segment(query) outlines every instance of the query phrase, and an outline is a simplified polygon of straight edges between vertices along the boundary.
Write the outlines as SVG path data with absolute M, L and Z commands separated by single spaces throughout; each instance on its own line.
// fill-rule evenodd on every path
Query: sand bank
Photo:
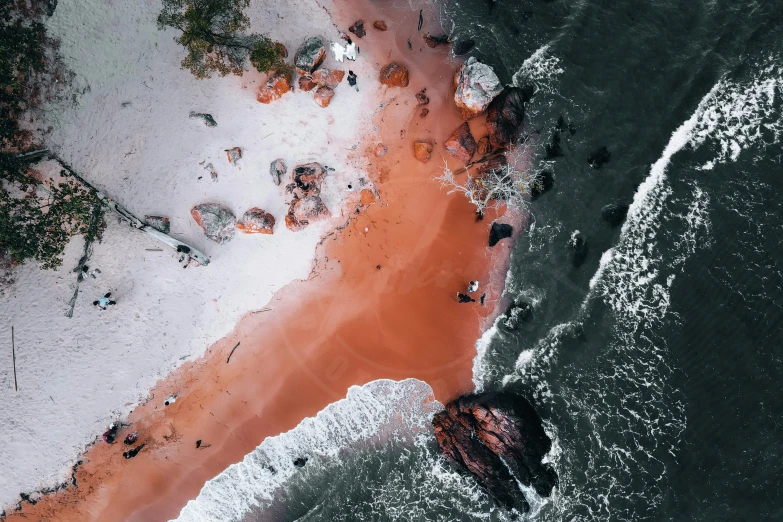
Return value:
M 243 317 L 233 333 L 212 346 L 204 358 L 183 365 L 153 389 L 150 401 L 133 410 L 121 435 L 135 430 L 148 445 L 134 460 L 124 460 L 120 448 L 100 443 L 90 448 L 75 476 L 78 486 L 47 497 L 8 518 L 13 521 L 24 515 L 55 520 L 166 520 L 175 517 L 188 500 L 195 497 L 204 483 L 255 448 L 265 437 L 284 432 L 346 395 L 347 387 L 382 378 L 398 380 L 413 377 L 428 382 L 441 402 L 470 390 L 474 343 L 493 315 L 502 291 L 510 242 L 502 242 L 493 249 L 486 248 L 491 215 L 477 223 L 472 207 L 458 195 L 449 196 L 432 179 L 446 155 L 441 144 L 461 122 L 451 96 L 451 80 L 456 64 L 448 58 L 448 50 L 429 50 L 419 37 L 428 30 L 439 34 L 432 12 L 425 12 L 425 26 L 417 33 L 418 10 L 409 8 L 355 3 L 343 6 L 344 11 L 328 6 L 338 26 L 345 29 L 355 19 L 364 17 L 369 34 L 359 41 L 361 59 L 370 62 L 376 71 L 393 59 L 410 69 L 410 87 L 383 89 L 372 119 L 378 134 L 367 135 L 360 148 L 371 176 L 377 184 L 378 199 L 359 210 L 345 226 L 324 237 L 311 279 L 291 284 L 276 294 L 266 309 Z M 457 304 L 454 294 L 478 277 L 487 296 L 484 306 Z M 436 145 L 432 161 L 425 166 L 413 159 L 411 145 L 414 139 L 429 139 Z M 428 117 L 420 119 L 414 94 L 426 86 L 430 100 Z M 382 34 L 370 26 L 375 19 L 384 19 L 390 30 Z M 382 159 L 372 153 L 380 141 L 389 149 Z M 376 79 L 359 76 L 359 88 L 372 87 Z M 180 397 L 172 406 L 164 407 L 163 402 L 172 392 Z M 477 138 L 484 134 L 481 121 L 472 122 Z M 415 44 L 408 50 L 408 37 Z

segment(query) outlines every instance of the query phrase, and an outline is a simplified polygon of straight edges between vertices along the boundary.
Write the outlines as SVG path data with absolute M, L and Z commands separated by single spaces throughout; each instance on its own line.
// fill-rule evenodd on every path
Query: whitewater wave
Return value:
M 526 59 L 512 78 L 512 85 L 519 87 L 531 84 L 535 86 L 538 92 L 554 93 L 557 79 L 564 71 L 560 64 L 560 59 L 551 53 L 549 43 L 536 50 L 531 56 Z

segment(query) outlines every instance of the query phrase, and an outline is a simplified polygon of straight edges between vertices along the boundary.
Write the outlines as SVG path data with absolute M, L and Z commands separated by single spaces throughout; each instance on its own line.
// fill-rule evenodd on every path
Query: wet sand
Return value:
M 429 50 L 419 37 L 429 30 L 439 35 L 432 13 L 425 13 L 425 26 L 417 33 L 418 10 L 412 11 L 407 3 L 374 5 L 359 0 L 341 5 L 344 12 L 332 13 L 339 28 L 346 29 L 356 18 L 364 18 L 367 35 L 359 41 L 361 59 L 374 61 L 378 70 L 393 59 L 409 68 L 411 83 L 407 88 L 388 88 L 373 118 L 380 135 L 367 137 L 358 153 L 365 156 L 378 196 L 371 204 L 351 210 L 347 225 L 325 236 L 310 280 L 289 284 L 264 310 L 246 315 L 231 334 L 210 348 L 201 359 L 183 365 L 153 389 L 149 401 L 133 410 L 118 439 L 135 430 L 147 445 L 133 460 L 124 459 L 122 442 L 111 446 L 100 442 L 90 448 L 74 477 L 78 483 L 9 515 L 7 520 L 94 520 L 153 521 L 174 519 L 188 500 L 195 497 L 205 482 L 245 456 L 267 437 L 284 432 L 346 395 L 347 388 L 381 378 L 400 379 L 412 377 L 428 382 L 441 402 L 472 390 L 471 372 L 476 340 L 497 311 L 507 266 L 510 241 L 503 241 L 490 250 L 487 246 L 489 228 L 495 216 L 489 213 L 482 222 L 476 222 L 474 210 L 461 195 L 449 195 L 433 180 L 447 155 L 441 145 L 462 121 L 452 99 L 451 80 L 458 63 L 450 59 L 448 48 Z M 458 304 L 455 294 L 477 277 L 482 283 L 480 291 L 488 293 L 485 303 Z M 412 141 L 427 138 L 435 144 L 432 161 L 424 166 L 413 158 Z M 428 117 L 420 119 L 414 95 L 425 86 L 430 100 Z M 481 117 L 470 123 L 477 139 L 486 133 Z M 375 19 L 385 20 L 390 30 L 382 34 L 371 26 Z M 382 159 L 372 152 L 379 141 L 389 148 Z M 180 396 L 172 406 L 162 406 L 169 394 Z M 406 48 L 409 35 L 414 45 L 413 51 Z M 451 159 L 453 169 L 462 166 Z

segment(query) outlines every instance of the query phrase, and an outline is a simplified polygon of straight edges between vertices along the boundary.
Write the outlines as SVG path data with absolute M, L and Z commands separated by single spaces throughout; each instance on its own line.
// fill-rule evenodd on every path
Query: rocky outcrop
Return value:
M 454 97 L 457 107 L 461 109 L 463 118 L 467 120 L 485 111 L 491 102 L 503 89 L 500 81 L 492 68 L 470 57 L 460 68 L 455 75 L 454 84 L 456 89 Z
M 311 37 L 305 41 L 295 55 L 294 62 L 297 71 L 301 74 L 311 74 L 318 68 L 326 57 L 326 53 L 323 41 L 317 37 Z
M 325 86 L 320 86 L 315 93 L 314 98 L 317 104 L 323 108 L 326 108 L 330 103 L 336 92 L 331 87 Z
M 320 194 L 321 185 L 324 179 L 326 172 L 325 168 L 321 164 L 316 162 L 296 166 L 292 173 L 292 178 L 294 185 L 294 193 L 297 197 L 302 198 L 306 196 L 312 195 L 316 196 Z
M 463 396 L 447 404 L 445 411 L 436 414 L 433 419 L 435 433 L 442 455 L 459 468 L 473 475 L 492 497 L 507 509 L 528 510 L 529 506 L 517 482 L 534 488 L 539 495 L 547 497 L 558 483 L 557 475 L 551 465 L 542 463 L 543 458 L 551 449 L 551 441 L 544 431 L 541 419 L 531 404 L 523 398 L 509 393 L 500 392 Z
M 379 81 L 386 86 L 397 87 L 407 87 L 409 83 L 408 72 L 407 68 L 394 62 L 392 62 L 381 69 L 379 76 Z
M 309 195 L 300 199 L 295 197 L 285 218 L 285 222 L 288 229 L 295 232 L 304 229 L 310 224 L 330 217 L 331 215 L 328 209 L 319 196 L 315 195 Z
M 513 232 L 513 226 L 508 224 L 501 224 L 493 222 L 491 226 L 489 237 L 489 247 L 494 247 L 497 243 L 503 239 L 511 237 Z
M 602 146 L 591 153 L 588 157 L 588 162 L 591 167 L 595 169 L 599 169 L 605 164 L 609 162 L 610 158 L 610 153 L 606 146 Z
M 416 141 L 413 145 L 414 155 L 417 160 L 423 163 L 426 163 L 430 160 L 432 151 L 433 151 L 433 146 L 429 143 L 422 141 Z
M 477 148 L 476 142 L 470 131 L 469 124 L 466 122 L 460 126 L 444 144 L 445 150 L 461 162 L 467 164 L 475 153 Z
M 275 219 L 271 214 L 259 208 L 255 207 L 245 212 L 236 225 L 237 230 L 246 234 L 273 234 Z
M 364 21 L 360 19 L 360 20 L 355 21 L 353 25 L 348 28 L 349 32 L 353 33 L 359 38 L 361 38 L 367 34 L 364 28 Z
M 515 143 L 524 117 L 524 96 L 520 88 L 514 87 L 506 87 L 488 106 L 486 125 L 490 142 L 495 147 L 507 147 Z
M 257 97 L 257 101 L 261 103 L 268 104 L 275 100 L 280 99 L 282 95 L 290 91 L 290 83 L 289 79 L 286 75 L 276 74 L 269 78 L 265 84 L 259 90 Z
M 203 229 L 206 236 L 217 243 L 222 244 L 231 240 L 235 234 L 236 222 L 236 218 L 232 212 L 219 204 L 209 203 L 194 206 L 192 209 L 191 214 L 196 223 Z
M 374 21 L 373 26 L 374 28 L 380 31 L 386 31 L 388 28 L 387 24 L 383 21 Z
M 287 166 L 285 162 L 282 158 L 278 158 L 270 164 L 270 174 L 272 177 L 274 183 L 279 186 L 284 178 L 287 171 Z

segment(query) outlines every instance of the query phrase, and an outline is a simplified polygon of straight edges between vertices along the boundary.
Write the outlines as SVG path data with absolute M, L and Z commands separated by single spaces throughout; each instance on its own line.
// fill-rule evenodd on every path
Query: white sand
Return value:
M 185 52 L 173 41 L 175 31 L 157 31 L 158 0 L 61 0 L 48 26 L 51 35 L 60 39 L 65 65 L 77 74 L 73 84 L 75 105 L 48 107 L 40 128 L 54 127 L 44 141 L 77 171 L 141 218 L 146 214 L 170 216 L 172 235 L 211 255 L 210 266 L 181 268 L 173 251 L 108 215 L 108 228 L 88 265 L 103 271 L 97 280 L 85 280 L 72 319 L 63 316 L 76 278 L 72 272 L 82 251 L 82 239 L 74 240 L 67 249 L 62 269 L 43 272 L 30 263 L 16 270 L 16 282 L 0 299 L 0 507 L 16 503 L 19 494 L 64 481 L 83 448 L 99 436 L 110 422 L 127 414 L 157 381 L 186 359 L 201 355 L 209 345 L 229 332 L 243 313 L 265 307 L 273 293 L 294 279 L 307 277 L 318 241 L 325 228 L 345 220 L 339 209 L 349 184 L 365 174 L 350 162 L 351 149 L 370 128 L 369 115 L 376 105 L 378 84 L 371 65 L 362 61 L 335 63 L 330 52 L 325 67 L 356 71 L 362 90 L 359 94 L 342 81 L 330 107 L 323 109 L 312 100 L 312 93 L 293 92 L 267 106 L 257 103 L 255 94 L 265 77 L 253 71 L 243 76 L 197 80 L 178 66 Z M 285 158 L 290 171 L 295 164 L 316 160 L 337 169 L 328 176 L 323 196 L 336 219 L 295 234 L 285 229 L 286 197 L 269 176 L 269 164 L 277 157 Z M 338 34 L 326 12 L 312 0 L 253 0 L 249 13 L 255 30 L 264 32 L 288 46 L 291 61 L 300 43 L 308 36 L 321 35 L 328 45 Z M 271 212 L 277 220 L 274 236 L 237 234 L 230 243 L 220 246 L 205 238 L 188 213 L 193 205 L 204 202 L 222 202 L 238 216 L 254 205 Z M 10 343 L 10 325 L 15 325 L 19 392 L 14 393 Z M 101 312 L 90 303 L 109 290 L 119 304 Z M 219 124 L 214 129 L 187 117 L 190 111 L 210 113 Z M 240 146 L 244 155 L 236 167 L 228 164 L 224 149 Z M 220 181 L 212 182 L 201 161 L 215 165 Z

